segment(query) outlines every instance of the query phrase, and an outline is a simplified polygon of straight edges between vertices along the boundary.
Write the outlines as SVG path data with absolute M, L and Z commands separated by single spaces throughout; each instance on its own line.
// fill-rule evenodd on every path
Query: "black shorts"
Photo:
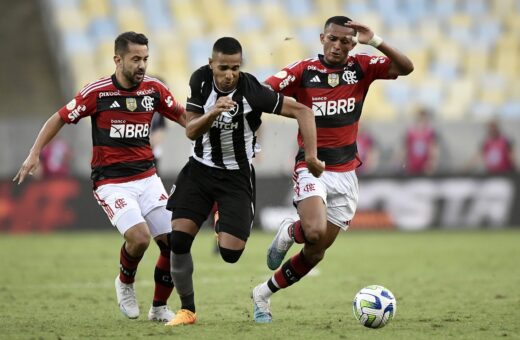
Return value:
M 249 237 L 253 222 L 255 210 L 255 175 L 253 165 L 246 169 L 234 170 L 227 170 L 209 167 L 191 158 L 181 171 L 176 182 L 176 188 L 169 198 L 166 208 L 172 211 L 172 220 L 182 218 L 189 219 L 196 223 L 199 228 L 211 212 L 215 201 L 218 205 L 219 217 L 218 232 L 226 232 L 242 240 L 246 241 Z

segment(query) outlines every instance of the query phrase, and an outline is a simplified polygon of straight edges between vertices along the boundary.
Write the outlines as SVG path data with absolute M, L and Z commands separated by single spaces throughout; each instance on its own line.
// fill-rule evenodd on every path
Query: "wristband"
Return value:
M 367 42 L 367 44 L 372 46 L 376 48 L 381 45 L 382 41 L 383 43 L 383 38 L 375 34 L 374 34 L 372 38 Z

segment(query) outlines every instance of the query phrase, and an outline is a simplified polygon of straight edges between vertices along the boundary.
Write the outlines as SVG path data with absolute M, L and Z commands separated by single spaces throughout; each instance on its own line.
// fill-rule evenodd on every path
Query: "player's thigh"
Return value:
M 255 196 L 254 198 L 255 188 L 254 177 L 252 173 L 247 170 L 241 171 L 230 171 L 229 175 L 224 180 L 220 182 L 219 194 L 217 196 L 217 200 L 219 215 L 219 219 L 217 228 L 217 232 L 224 232 L 244 241 L 247 240 L 250 234 L 255 214 Z
M 350 222 L 353 218 L 357 208 L 359 195 L 359 190 L 357 177 L 354 171 L 348 172 L 336 173 L 324 179 L 327 185 L 328 194 L 327 209 L 327 220 L 342 229 L 347 230 L 349 226 Z
M 187 224 L 179 220 L 186 219 L 192 221 L 199 228 L 209 215 L 213 206 L 215 199 L 211 192 L 212 184 L 210 178 L 203 167 L 199 167 L 189 161 L 179 175 L 172 193 L 169 197 L 166 208 L 172 212 L 171 217 L 174 229 L 176 231 L 175 223 Z
M 316 228 L 324 231 L 326 224 L 326 205 L 327 195 L 326 188 L 320 180 L 309 173 L 307 169 L 301 169 L 296 172 L 294 189 L 295 191 L 294 200 L 297 205 L 297 208 L 300 219 L 304 228 Z
M 103 185 L 94 190 L 94 195 L 98 203 L 103 209 L 113 226 L 116 226 L 121 235 L 125 235 L 126 231 L 137 224 L 146 222 L 142 215 L 140 207 L 137 200 L 137 194 L 133 187 L 129 186 L 126 182 L 121 184 L 109 184 Z

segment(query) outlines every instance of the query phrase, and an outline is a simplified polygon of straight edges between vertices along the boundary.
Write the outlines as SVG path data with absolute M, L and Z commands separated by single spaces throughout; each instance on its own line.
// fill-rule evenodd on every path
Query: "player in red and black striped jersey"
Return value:
M 120 272 L 115 281 L 118 302 L 122 312 L 129 318 L 138 318 L 139 311 L 133 287 L 138 264 L 153 237 L 161 250 L 155 271 L 155 296 L 148 315 L 149 320 L 168 321 L 174 316 L 165 303 L 173 290 L 170 272 L 170 256 L 169 237 L 171 233 L 170 214 L 165 208 L 168 196 L 160 179 L 157 175 L 149 139 L 151 120 L 155 111 L 185 127 L 185 108 L 176 102 L 172 94 L 160 80 L 145 76 L 148 60 L 148 39 L 142 34 L 127 32 L 118 36 L 115 42 L 115 73 L 85 86 L 70 102 L 49 118 L 42 128 L 29 154 L 14 179 L 20 183 L 36 169 L 41 151 L 65 124 L 76 124 L 81 118 L 90 117 L 92 125 L 93 156 L 91 164 L 94 195 L 114 226 L 120 231 L 125 240 L 120 253 Z
M 364 101 L 371 83 L 377 79 L 394 79 L 401 75 L 406 75 L 413 71 L 413 65 L 409 58 L 386 43 L 368 27 L 342 16 L 328 18 L 320 35 L 324 53 L 316 58 L 297 61 L 265 81 L 275 91 L 294 98 L 314 110 L 317 132 L 318 158 L 326 163 L 325 171 L 320 178 L 313 177 L 303 166 L 302 139 L 298 136 L 299 151 L 297 155 L 294 175 L 295 187 L 294 199 L 300 219 L 296 221 L 284 220 L 268 251 L 268 267 L 274 270 L 280 266 L 289 248 L 294 242 L 304 244 L 302 251 L 284 263 L 267 282 L 259 285 L 253 290 L 254 318 L 256 322 L 271 322 L 272 318 L 269 308 L 269 298 L 273 293 L 298 281 L 322 260 L 326 250 L 334 241 L 340 229 L 347 229 L 357 207 L 358 185 L 355 169 L 361 164 L 357 151 L 356 141 L 359 121 Z M 372 45 L 386 56 L 373 56 L 361 54 L 349 55 L 357 43 Z

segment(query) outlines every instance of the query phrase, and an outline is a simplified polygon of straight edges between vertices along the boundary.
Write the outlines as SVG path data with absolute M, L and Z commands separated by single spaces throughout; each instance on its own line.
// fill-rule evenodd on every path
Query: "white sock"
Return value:
M 270 298 L 270 297 L 273 293 L 269 288 L 267 284 L 267 282 L 265 282 L 261 284 L 259 288 L 259 292 L 261 296 L 267 299 Z

